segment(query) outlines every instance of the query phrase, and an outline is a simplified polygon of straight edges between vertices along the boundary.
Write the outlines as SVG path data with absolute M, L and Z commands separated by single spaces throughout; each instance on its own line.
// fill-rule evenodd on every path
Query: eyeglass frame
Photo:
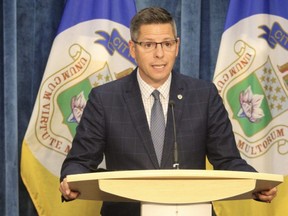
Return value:
M 179 41 L 177 37 L 176 39 L 163 41 L 162 42 L 146 41 L 137 41 L 132 39 L 132 42 L 138 45 L 144 49 L 144 50 L 149 52 L 150 51 L 152 51 L 157 49 L 157 45 L 160 44 L 162 49 L 165 51 L 171 52 L 175 50 L 165 50 L 167 49 L 163 48 L 163 44 L 169 42 L 175 42 L 174 46 L 175 45 L 179 42 L 177 41 Z M 146 43 L 156 44 L 155 45 L 153 50 L 151 47 L 151 50 L 148 49 L 148 50 L 144 47 L 141 45 Z

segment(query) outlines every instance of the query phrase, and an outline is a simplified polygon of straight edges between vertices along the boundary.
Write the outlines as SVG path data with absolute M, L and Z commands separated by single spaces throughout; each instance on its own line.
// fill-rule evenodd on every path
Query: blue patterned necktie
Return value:
M 151 126 L 150 131 L 151 129 L 151 134 L 154 146 L 158 161 L 159 165 L 161 165 L 162 154 L 164 141 L 165 131 L 165 122 L 164 115 L 162 107 L 159 96 L 160 92 L 158 90 L 154 90 L 152 93 L 152 94 L 154 98 L 154 103 L 151 112 L 151 123 L 150 121 Z

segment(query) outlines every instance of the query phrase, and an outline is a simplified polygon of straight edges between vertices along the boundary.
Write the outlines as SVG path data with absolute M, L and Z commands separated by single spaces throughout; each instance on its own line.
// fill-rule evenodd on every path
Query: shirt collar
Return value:
M 146 83 L 141 77 L 139 73 L 139 67 L 137 70 L 137 78 L 139 85 L 142 96 L 143 97 L 146 99 L 148 99 L 151 95 L 155 88 Z M 170 72 L 168 79 L 159 87 L 157 89 L 160 93 L 161 96 L 166 100 L 168 99 L 169 95 L 170 88 L 172 76 L 172 75 Z

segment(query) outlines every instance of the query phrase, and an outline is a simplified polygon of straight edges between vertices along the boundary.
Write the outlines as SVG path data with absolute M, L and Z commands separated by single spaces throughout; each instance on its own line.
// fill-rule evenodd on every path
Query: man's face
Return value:
M 162 48 L 161 44 L 157 44 L 155 48 L 147 50 L 147 49 L 139 44 L 137 44 L 132 41 L 129 42 L 130 52 L 131 56 L 135 59 L 139 67 L 139 72 L 142 79 L 147 83 L 155 88 L 157 88 L 163 84 L 167 79 L 173 67 L 176 58 L 178 54 L 179 42 L 174 44 L 170 50 L 165 49 L 164 47 Z M 148 25 L 142 25 L 140 28 L 139 35 L 136 42 L 156 42 L 171 41 L 175 40 L 172 27 L 170 24 L 150 24 Z

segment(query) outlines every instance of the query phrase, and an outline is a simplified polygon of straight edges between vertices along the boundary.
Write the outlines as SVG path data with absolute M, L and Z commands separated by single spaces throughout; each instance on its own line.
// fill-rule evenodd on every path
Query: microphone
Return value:
M 179 169 L 178 152 L 178 147 L 176 134 L 176 130 L 175 115 L 174 108 L 175 104 L 176 103 L 172 100 L 169 101 L 169 106 L 171 107 L 172 115 L 173 124 L 174 140 L 174 162 L 173 166 L 175 169 Z

